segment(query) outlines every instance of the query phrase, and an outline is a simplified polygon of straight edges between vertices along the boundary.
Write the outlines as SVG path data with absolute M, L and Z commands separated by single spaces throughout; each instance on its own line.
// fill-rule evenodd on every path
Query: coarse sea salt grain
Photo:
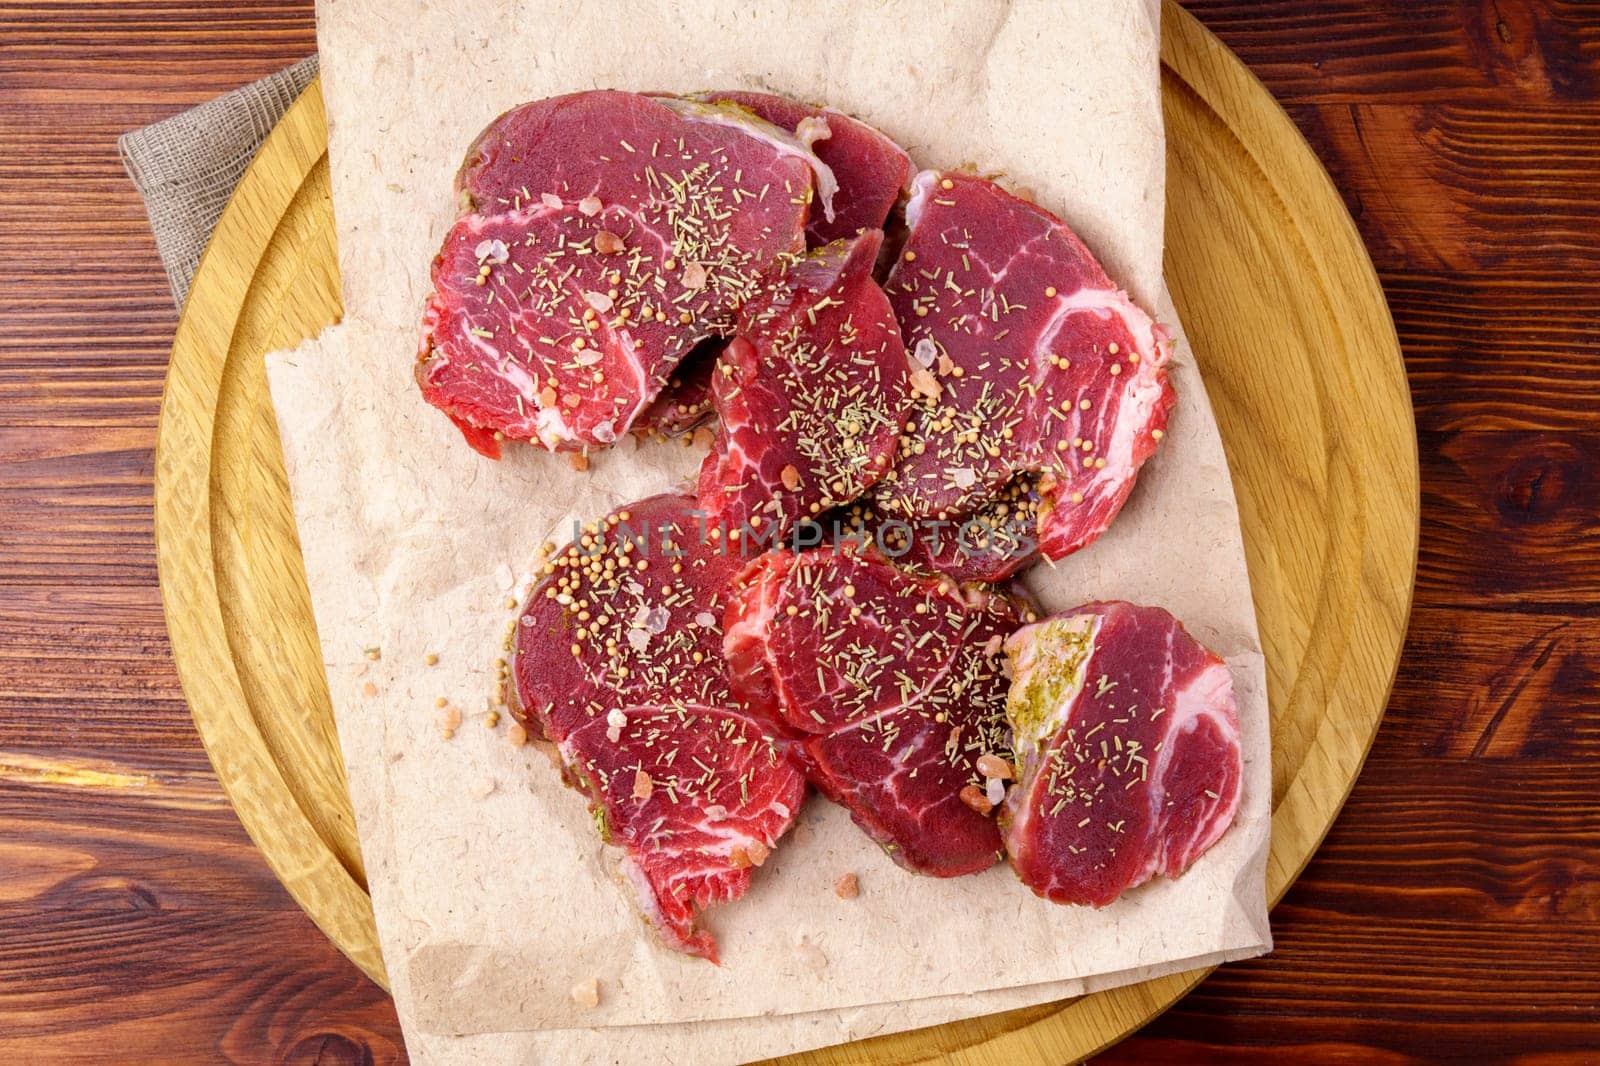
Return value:
M 626 715 L 620 709 L 614 708 L 607 713 L 607 725 L 606 738 L 612 743 L 616 743 L 620 740 L 622 731 L 627 722 Z
M 497 264 L 506 262 L 509 258 L 509 250 L 504 241 L 499 239 L 487 239 L 478 243 L 475 248 L 475 256 L 479 261 Z

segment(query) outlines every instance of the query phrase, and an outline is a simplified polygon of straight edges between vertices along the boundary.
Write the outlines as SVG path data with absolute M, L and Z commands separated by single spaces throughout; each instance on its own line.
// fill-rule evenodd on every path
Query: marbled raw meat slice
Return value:
M 971 805 L 988 783 L 976 766 L 980 757 L 1006 758 L 1008 743 L 1003 713 L 1007 683 L 1002 673 L 1001 642 L 1023 619 L 1022 608 L 1001 592 L 957 588 L 947 580 L 909 574 L 868 553 L 827 548 L 798 553 L 778 551 L 761 556 L 739 580 L 725 622 L 725 649 L 736 692 L 753 712 L 787 733 L 811 780 L 826 796 L 847 808 L 858 825 L 906 869 L 941 877 L 977 872 L 999 861 L 1001 842 L 994 820 Z
M 548 562 L 519 620 L 513 666 L 517 717 L 557 746 L 567 780 L 587 795 L 604 839 L 623 849 L 621 868 L 644 913 L 670 948 L 717 961 L 713 934 L 696 926 L 697 911 L 744 895 L 752 875 L 799 812 L 805 793 L 804 776 L 778 747 L 766 726 L 741 708 L 732 696 L 722 650 L 722 620 L 728 601 L 728 584 L 745 560 L 718 550 L 718 542 L 704 537 L 692 497 L 662 494 L 628 506 L 587 527 L 579 539 Z
M 1040 896 L 1058 902 L 1104 906 L 1156 875 L 1177 877 L 1224 834 L 1238 811 L 1243 772 L 1238 718 L 1227 664 L 1200 644 L 1166 610 L 1113 601 L 1087 604 L 1021 629 L 1006 642 L 1015 675 L 1007 705 L 1021 772 L 1001 812 L 1010 862 L 1022 880 Z
M 725 333 L 762 272 L 802 250 L 804 225 L 817 182 L 831 187 L 831 174 L 792 136 L 736 107 L 596 90 L 529 103 L 502 115 L 477 139 L 456 181 L 464 211 L 446 236 L 432 269 L 434 292 L 425 310 L 416 372 L 424 397 L 456 421 L 475 448 L 496 457 L 501 439 L 522 439 L 565 451 L 610 444 L 629 429 L 686 354 L 704 338 Z
M 701 470 L 697 495 L 711 522 L 742 533 L 746 526 L 761 538 L 787 538 L 796 521 L 857 498 L 881 478 L 892 461 L 911 400 L 911 372 L 894 315 L 871 273 L 883 235 L 870 229 L 851 240 L 835 242 L 811 254 L 775 279 L 741 310 L 737 331 L 720 357 L 711 387 L 720 428 Z
M 913 356 L 938 375 L 939 395 L 919 405 L 897 465 L 874 491 L 879 507 L 888 515 L 904 518 L 950 518 L 974 511 L 1020 473 L 1037 474 L 1039 547 L 1047 558 L 1060 558 L 1092 542 L 1111 523 L 1161 436 L 1175 399 L 1164 369 L 1170 355 L 1167 334 L 1111 281 L 1086 248 L 1058 218 L 985 180 L 958 173 L 925 171 L 915 178 L 907 214 L 909 237 L 885 285 Z
M 637 167 L 615 166 L 631 156 L 699 163 L 724 170 L 732 157 L 750 151 L 741 134 L 764 142 L 770 154 L 752 159 L 783 158 L 816 176 L 815 188 L 809 181 L 795 185 L 793 194 L 806 202 L 790 206 L 808 208 L 815 194 L 824 197 L 818 207 L 827 208 L 836 184 L 829 169 L 788 129 L 782 129 L 740 108 L 662 94 L 645 95 L 614 90 L 589 90 L 532 101 L 507 111 L 491 122 L 470 145 L 454 181 L 462 213 L 498 214 L 521 209 L 548 192 L 574 199 L 591 194 L 610 200 L 647 201 L 670 172 L 660 168 L 653 176 Z M 530 183 L 530 177 L 554 186 L 542 189 Z M 772 218 L 784 219 L 790 213 L 782 210 Z
M 837 183 L 831 219 L 824 211 L 814 209 L 807 226 L 807 245 L 816 248 L 866 229 L 883 229 L 912 175 L 912 163 L 906 151 L 878 129 L 832 108 L 811 106 L 777 94 L 747 91 L 716 91 L 696 94 L 701 100 L 734 102 L 776 126 L 795 133 L 830 168 Z

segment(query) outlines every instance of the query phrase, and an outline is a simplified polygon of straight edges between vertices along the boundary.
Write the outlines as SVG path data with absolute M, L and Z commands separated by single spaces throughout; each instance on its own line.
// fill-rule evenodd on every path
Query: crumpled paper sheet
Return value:
M 325 0 L 318 9 L 348 324 L 334 335 L 269 363 L 312 592 L 384 949 L 414 1054 L 436 1061 L 629 1061 L 638 1054 L 697 1062 L 733 1061 L 1032 1003 L 1262 951 L 1270 945 L 1263 894 L 1270 784 L 1265 687 L 1231 487 L 1204 391 L 1185 346 L 1173 370 L 1181 403 L 1167 440 L 1114 529 L 1091 549 L 1028 580 L 1051 608 L 1112 595 L 1166 605 L 1233 665 L 1246 741 L 1245 797 L 1236 827 L 1181 880 L 1155 882 L 1100 912 L 1043 904 L 1003 869 L 943 882 L 902 873 L 834 807 L 815 799 L 740 903 L 711 912 L 726 962 L 719 968 L 657 948 L 611 877 L 617 853 L 600 845 L 582 805 L 533 748 L 515 749 L 482 722 L 501 635 L 537 544 L 622 503 L 679 484 L 700 457 L 676 445 L 621 444 L 579 475 L 561 459 L 518 447 L 499 465 L 478 458 L 415 392 L 408 370 L 428 264 L 450 215 L 449 182 L 463 148 L 490 117 L 522 100 L 599 84 L 628 88 L 763 87 L 830 101 L 886 128 L 924 164 L 969 163 L 999 171 L 1067 218 L 1139 299 L 1158 304 L 1163 173 L 1153 4 L 1097 2 L 762 8 L 708 1 L 607 6 L 502 1 L 466 9 L 372 0 Z M 441 739 L 434 702 L 443 695 L 466 714 L 454 740 Z M 602 982 L 598 1009 L 576 1007 L 567 989 L 593 976 Z M 843 871 L 861 876 L 861 898 L 840 902 L 831 885 Z

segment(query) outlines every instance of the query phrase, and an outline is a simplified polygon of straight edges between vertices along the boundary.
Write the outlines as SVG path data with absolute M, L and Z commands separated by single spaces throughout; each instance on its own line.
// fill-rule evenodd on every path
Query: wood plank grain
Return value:
M 1594 431 L 1600 428 L 1600 403 L 1595 402 L 1595 382 L 1600 376 L 1600 335 L 1596 331 L 1596 308 L 1600 306 L 1600 273 L 1567 275 L 1558 269 L 1556 278 L 1491 281 L 1469 270 L 1461 275 L 1414 274 L 1391 271 L 1383 279 L 1405 351 L 1419 430 L 1437 432 L 1515 430 Z
M 395 1062 L 402 1058 L 388 999 L 338 955 L 283 892 L 244 835 L 202 761 L 189 772 L 136 774 L 85 762 L 74 752 L 23 760 L 0 754 L 0 926 L 0 1057 L 13 1062 Z M 277 944 L 240 966 L 239 943 Z
M 1593 135 L 1600 109 L 1592 100 L 1536 106 L 1366 103 L 1294 109 L 1294 115 L 1343 189 L 1380 270 L 1400 269 L 1482 277 L 1506 269 L 1525 277 L 1544 267 L 1551 280 L 1592 280 L 1592 268 L 1600 258 L 1592 239 L 1600 208 L 1584 191 L 1600 162 L 1600 144 Z
M 137 0 L 127 3 L 56 0 L 49 2 L 0 4 L 0 96 L 25 105 L 56 101 L 91 106 L 104 101 L 163 104 L 168 110 L 203 101 L 218 93 L 263 76 L 315 51 L 313 5 L 307 0 L 255 0 L 234 4 L 214 4 L 199 0 Z
M 101 451 L 89 435 L 79 435 L 68 454 L 44 458 L 17 457 L 0 467 L 0 581 L 7 585 L 53 583 L 66 574 L 76 581 L 95 581 L 103 585 L 148 588 L 155 574 L 150 517 L 153 454 L 149 444 L 131 450 L 114 446 Z M 20 420 L 32 416 L 26 404 L 11 409 Z M 22 530 L 50 531 L 50 536 L 21 537 Z M 115 391 L 115 384 L 107 381 L 106 391 Z
M 1595 617 L 1600 604 L 1600 470 L 1600 433 L 1493 432 L 1421 433 L 1423 447 L 1431 457 L 1423 491 L 1430 513 L 1419 548 L 1417 587 L 1444 602 L 1453 597 L 1465 607 L 1498 611 L 1532 607 L 1558 610 L 1576 617 Z
M 1333 0 L 1263 3 L 1258 0 L 1190 0 L 1184 5 L 1241 56 L 1282 101 L 1324 103 L 1432 100 L 1514 102 L 1560 100 L 1593 102 L 1600 87 L 1600 29 L 1586 0 L 1484 0 Z
M 158 594 L 148 586 L 130 589 L 101 585 L 66 587 L 38 584 L 10 585 L 0 589 L 0 676 L 9 678 L 0 690 L 0 755 L 56 751 L 69 744 L 86 751 L 115 752 L 119 765 L 149 767 L 153 760 L 179 756 L 187 768 L 204 768 L 182 696 L 170 666 L 170 652 Z
M 1414 611 L 1409 639 L 1385 721 L 1381 751 L 1421 759 L 1534 759 L 1579 761 L 1600 751 L 1600 672 L 1600 613 L 1584 617 L 1560 610 L 1537 614 L 1510 610 L 1483 611 L 1453 607 L 1423 606 Z M 1451 670 L 1436 669 L 1442 663 L 1454 664 Z

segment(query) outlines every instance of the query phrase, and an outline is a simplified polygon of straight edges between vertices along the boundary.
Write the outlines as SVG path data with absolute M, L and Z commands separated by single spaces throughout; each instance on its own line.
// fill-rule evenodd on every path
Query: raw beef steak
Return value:
M 716 961 L 718 949 L 711 933 L 695 926 L 698 910 L 741 897 L 750 884 L 752 866 L 760 865 L 798 813 L 805 795 L 804 776 L 776 746 L 767 728 L 734 702 L 722 653 L 722 618 L 728 602 L 728 584 L 743 562 L 704 539 L 689 496 L 660 495 L 611 513 L 548 563 L 519 622 L 513 667 L 519 718 L 557 746 L 568 782 L 586 794 L 603 838 L 623 849 L 621 868 L 643 911 L 669 947 Z
M 762 271 L 803 249 L 803 230 L 816 179 L 832 184 L 826 168 L 790 135 L 736 107 L 596 90 L 530 103 L 501 116 L 478 138 L 457 180 L 464 212 L 448 233 L 431 269 L 434 292 L 426 307 L 416 373 L 425 398 L 451 416 L 478 450 L 497 456 L 501 438 L 536 441 L 548 448 L 573 450 L 615 442 L 660 390 L 683 356 L 705 337 L 725 333 Z
M 698 94 L 699 99 L 737 103 L 771 124 L 796 134 L 830 168 L 837 183 L 831 218 L 823 211 L 814 209 L 807 226 L 807 244 L 816 248 L 838 239 L 851 237 L 863 229 L 882 229 L 913 174 L 911 160 L 903 149 L 879 130 L 832 108 L 813 107 L 786 97 L 761 92 L 719 91 Z
M 874 493 L 883 512 L 901 518 L 951 517 L 970 513 L 1024 471 L 1039 474 L 1038 538 L 1043 555 L 1057 559 L 1090 543 L 1110 524 L 1162 434 L 1174 397 L 1164 369 L 1170 352 L 1166 334 L 1111 281 L 1085 247 L 1059 219 L 985 180 L 956 173 L 928 171 L 916 176 L 907 214 L 909 237 L 885 286 L 915 360 L 937 375 L 936 393 L 919 406 L 898 463 Z
M 794 752 L 819 790 L 849 810 L 855 822 L 905 868 L 939 877 L 982 871 L 999 860 L 1001 844 L 977 762 L 1008 756 L 1001 641 L 1023 621 L 1020 607 L 1000 592 L 960 591 L 948 581 L 911 575 L 867 553 L 821 549 L 796 554 L 779 550 L 760 557 L 740 579 L 727 614 L 725 648 L 735 690 L 749 708 L 791 736 Z
M 1009 794 L 1002 814 L 1009 860 L 1022 880 L 1041 897 L 1057 902 L 1103 906 L 1158 874 L 1176 878 L 1221 836 L 1233 821 L 1239 803 L 1242 775 L 1239 726 L 1229 671 L 1224 661 L 1202 646 L 1165 610 L 1119 602 L 1098 602 L 1065 612 L 1018 631 L 1006 644 L 1015 675 L 1007 704 L 1020 766 L 1019 784 Z
M 719 359 L 711 388 L 719 426 L 713 450 L 702 465 L 697 495 L 711 522 L 737 532 L 747 525 L 760 536 L 787 537 L 795 521 L 857 498 L 882 476 L 892 461 L 911 400 L 910 370 L 893 312 L 871 273 L 883 235 L 870 229 L 852 240 L 835 242 L 813 253 L 776 278 L 741 310 L 737 331 Z

